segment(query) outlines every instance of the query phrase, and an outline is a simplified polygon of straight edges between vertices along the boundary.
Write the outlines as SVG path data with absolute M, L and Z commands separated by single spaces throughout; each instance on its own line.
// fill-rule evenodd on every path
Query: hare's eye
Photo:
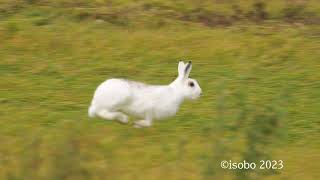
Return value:
M 192 87 L 194 87 L 194 83 L 193 82 L 189 82 L 189 86 Z

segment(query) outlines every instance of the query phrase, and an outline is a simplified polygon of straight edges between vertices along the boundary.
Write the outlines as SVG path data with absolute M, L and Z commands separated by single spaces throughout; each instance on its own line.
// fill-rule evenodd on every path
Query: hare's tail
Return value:
M 95 109 L 96 110 L 94 106 L 92 105 L 91 105 L 88 110 L 88 115 L 90 118 L 94 118 L 96 115 Z

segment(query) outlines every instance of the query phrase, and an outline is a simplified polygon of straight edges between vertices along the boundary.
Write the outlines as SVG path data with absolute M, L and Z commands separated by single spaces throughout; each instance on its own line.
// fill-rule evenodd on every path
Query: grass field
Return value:
M 78 4 L 71 1 L 40 2 L 34 1 L 2 1 L 0 3 L 0 138 L 0 179 L 148 179 L 320 179 L 320 82 L 320 28 L 319 24 L 320 6 L 317 1 L 308 1 L 302 10 L 293 11 L 294 16 L 283 16 L 284 1 L 270 1 L 265 10 L 268 16 L 240 17 L 233 18 L 230 4 L 218 1 L 212 4 L 203 1 L 199 4 L 165 1 L 153 1 L 148 5 L 143 0 L 136 4 L 131 1 L 109 1 L 109 6 L 103 6 L 106 1 L 82 1 Z M 191 77 L 197 79 L 203 91 L 203 95 L 197 102 L 185 102 L 176 116 L 165 121 L 156 121 L 151 128 L 135 129 L 132 124 L 126 125 L 100 119 L 88 119 L 87 110 L 96 87 L 106 79 L 114 77 L 127 78 L 153 84 L 168 84 L 177 76 L 177 62 L 181 59 L 194 61 Z M 258 162 L 267 159 L 284 161 L 284 168 L 280 170 L 223 170 L 220 166 L 221 160 Z M 242 1 L 238 7 L 243 11 L 250 11 L 251 3 Z M 218 20 L 207 19 L 212 11 L 220 14 Z M 201 6 L 200 15 L 195 18 L 194 6 Z M 129 14 L 121 14 L 127 9 Z

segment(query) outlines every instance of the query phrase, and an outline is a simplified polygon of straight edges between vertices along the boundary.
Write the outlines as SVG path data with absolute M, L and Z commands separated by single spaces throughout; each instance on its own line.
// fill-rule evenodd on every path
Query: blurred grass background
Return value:
M 225 0 L 178 1 L 142 0 L 78 0 L 0 0 L 0 105 L 0 179 L 217 179 L 319 179 L 320 156 L 319 150 L 320 120 L 320 61 L 320 2 L 316 0 L 245 1 Z M 177 63 L 179 59 L 193 60 L 192 78 L 198 79 L 204 94 L 197 102 L 186 102 L 176 116 L 165 121 L 156 121 L 153 127 L 144 129 L 135 129 L 130 125 L 124 125 L 99 119 L 88 121 L 87 110 L 96 86 L 107 78 L 122 77 L 154 84 L 167 84 L 177 76 Z M 258 170 L 250 171 L 224 170 L 220 168 L 220 161 L 225 160 L 257 162 L 264 159 L 284 160 L 284 170 Z

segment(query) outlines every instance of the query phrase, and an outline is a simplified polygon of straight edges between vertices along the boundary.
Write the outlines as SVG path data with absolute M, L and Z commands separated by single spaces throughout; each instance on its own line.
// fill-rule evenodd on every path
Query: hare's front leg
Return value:
M 152 124 L 152 117 L 149 115 L 147 115 L 144 120 L 135 121 L 134 123 L 134 127 L 137 128 L 150 127 Z
M 106 110 L 102 110 L 97 113 L 99 117 L 103 118 L 104 119 L 113 120 L 115 119 L 122 123 L 128 123 L 129 120 L 127 115 L 124 114 L 120 112 L 113 112 Z

